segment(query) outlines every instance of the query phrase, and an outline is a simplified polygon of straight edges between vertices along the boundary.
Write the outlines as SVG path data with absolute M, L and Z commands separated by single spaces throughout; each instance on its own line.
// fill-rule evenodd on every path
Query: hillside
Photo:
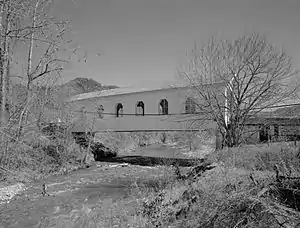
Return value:
M 76 78 L 60 86 L 59 90 L 67 91 L 69 96 L 77 95 L 78 94 L 92 92 L 101 90 L 105 90 L 118 88 L 118 86 L 114 85 L 104 85 L 92 79 L 86 78 Z

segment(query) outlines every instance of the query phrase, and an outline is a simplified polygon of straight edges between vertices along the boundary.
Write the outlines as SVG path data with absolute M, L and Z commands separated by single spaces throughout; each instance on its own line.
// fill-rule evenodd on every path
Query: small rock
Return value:
M 130 165 L 127 163 L 121 163 L 123 164 L 119 164 L 109 165 L 110 168 L 123 167 L 127 167 Z
M 54 209 L 54 213 L 56 214 L 60 212 L 60 207 L 58 206 L 57 205 Z
M 21 183 L 19 183 L 17 184 L 1 188 L 0 189 L 0 202 L 3 201 L 9 202 L 14 196 L 23 191 L 26 189 L 25 185 Z
M 92 153 L 88 152 L 85 159 L 85 163 L 89 165 L 90 166 L 94 164 L 95 162 L 95 161 L 94 157 Z

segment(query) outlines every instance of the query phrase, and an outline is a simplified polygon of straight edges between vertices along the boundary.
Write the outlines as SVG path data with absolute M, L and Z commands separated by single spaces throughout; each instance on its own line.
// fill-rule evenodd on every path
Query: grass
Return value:
M 220 151 L 217 151 L 209 156 L 208 160 L 217 164 L 217 167 L 204 173 L 201 177 L 194 181 L 178 181 L 158 192 L 147 193 L 144 200 L 140 206 L 140 212 L 142 215 L 152 227 L 297 227 L 300 223 L 300 202 L 299 198 L 300 182 L 298 148 L 295 148 L 288 144 L 278 145 L 269 146 L 248 146 Z M 273 168 L 275 164 L 279 168 L 280 174 L 291 178 L 282 178 L 280 182 L 276 179 L 276 173 Z
M 210 154 L 209 159 L 216 162 L 221 163 L 226 167 L 230 167 L 243 168 L 247 170 L 255 170 L 270 171 L 274 171 L 274 165 L 278 165 L 282 173 L 286 175 L 290 173 L 298 174 L 300 170 L 299 163 L 299 147 L 293 146 L 293 143 L 285 142 L 287 143 L 276 143 L 269 145 L 265 144 L 257 145 L 246 145 L 241 147 L 235 148 L 231 148 L 223 150 Z

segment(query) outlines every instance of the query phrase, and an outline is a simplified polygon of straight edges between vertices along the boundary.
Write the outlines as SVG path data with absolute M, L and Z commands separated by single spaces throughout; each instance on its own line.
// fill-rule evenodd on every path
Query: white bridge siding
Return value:
M 106 96 L 92 97 L 85 99 L 79 99 L 71 102 L 70 104 L 73 111 L 73 121 L 76 126 L 73 131 L 81 132 L 86 131 L 94 131 L 92 132 L 111 130 L 116 131 L 149 130 L 184 130 L 188 128 L 190 123 L 190 115 L 184 115 L 185 111 L 185 102 L 190 90 L 189 88 L 186 87 L 182 88 L 169 88 L 157 90 L 121 94 Z M 162 99 L 166 99 L 168 102 L 168 115 L 159 115 L 159 104 Z M 144 116 L 140 115 L 136 115 L 136 106 L 139 101 L 143 101 L 144 105 Z M 120 102 L 123 106 L 123 116 L 116 117 L 116 106 Z M 104 114 L 102 120 L 97 113 L 97 106 L 102 105 L 104 109 Z M 203 128 L 214 128 L 215 124 L 212 122 L 207 122 L 202 125 Z M 79 111 L 84 107 L 87 112 L 84 116 Z

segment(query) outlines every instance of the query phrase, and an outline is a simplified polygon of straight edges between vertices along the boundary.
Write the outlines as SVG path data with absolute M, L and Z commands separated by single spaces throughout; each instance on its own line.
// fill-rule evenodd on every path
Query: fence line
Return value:
M 206 131 L 202 129 L 140 129 L 138 130 L 102 130 L 92 132 L 94 133 L 112 133 L 110 132 L 119 133 L 130 133 L 147 132 L 193 132 Z

